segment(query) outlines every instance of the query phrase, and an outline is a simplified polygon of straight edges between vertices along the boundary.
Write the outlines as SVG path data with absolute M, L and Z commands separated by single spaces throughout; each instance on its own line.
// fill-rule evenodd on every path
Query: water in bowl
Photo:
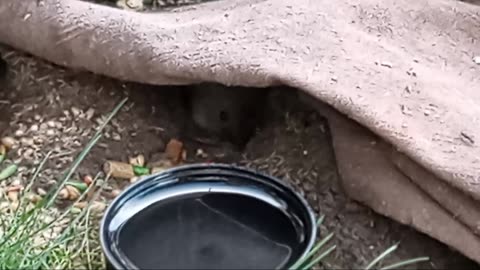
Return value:
M 132 263 L 142 269 L 277 269 L 292 263 L 291 258 L 295 256 L 292 252 L 299 243 L 299 237 L 291 222 L 283 212 L 255 198 L 243 195 L 223 193 L 198 193 L 153 204 L 132 217 L 121 229 L 118 243 L 121 250 Z

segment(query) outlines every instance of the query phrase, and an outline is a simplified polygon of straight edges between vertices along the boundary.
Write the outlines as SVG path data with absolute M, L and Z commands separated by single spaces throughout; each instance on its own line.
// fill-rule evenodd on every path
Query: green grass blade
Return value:
M 76 170 L 85 157 L 90 151 L 92 147 L 96 144 L 101 137 L 102 136 L 102 132 L 105 127 L 124 105 L 128 99 L 126 98 L 119 103 L 107 117 L 107 118 L 99 127 L 97 131 L 86 147 L 75 161 L 72 167 L 68 171 L 59 185 L 56 189 L 56 191 L 47 204 L 47 207 L 51 205 L 57 196 L 60 191 Z
M 32 179 L 27 187 L 29 189 L 38 176 L 40 171 L 42 170 L 44 166 L 51 154 L 50 150 L 41 162 L 37 168 L 34 175 Z M 21 208 L 23 196 L 20 196 L 19 204 L 18 208 L 15 212 L 13 219 L 15 221 L 19 220 L 21 224 L 25 222 L 25 218 L 31 217 L 31 211 L 26 212 L 28 213 L 23 212 L 23 214 L 21 218 L 20 219 L 18 215 L 19 211 L 18 209 Z M 14 234 L 15 236 L 15 234 L 19 228 L 19 224 L 15 224 L 18 226 L 12 227 L 13 229 L 14 230 L 5 237 L 4 238 L 0 244 L 1 248 L 5 243 L 9 241 Z M 24 226 L 27 227 L 29 226 Z
M 62 188 L 66 185 L 65 184 L 71 177 L 90 151 L 95 145 L 101 137 L 101 135 L 96 135 L 96 136 L 92 138 L 85 148 L 82 151 L 75 161 L 73 165 L 68 171 L 64 178 L 60 181 L 53 194 L 49 199 L 47 202 L 46 207 L 47 208 L 51 206 L 57 197 Z
M 308 264 L 306 266 L 302 267 L 303 270 L 307 270 L 309 269 L 320 262 L 323 259 L 331 253 L 336 247 L 336 245 L 333 245 L 333 246 L 329 248 L 320 255 L 318 256 L 312 261 Z
M 321 215 L 317 221 L 316 225 L 318 226 L 316 227 L 320 227 L 322 225 L 325 218 L 325 215 L 322 215 L 322 217 Z
M 306 263 L 313 255 L 315 255 L 318 250 L 319 250 L 333 237 L 334 233 L 331 233 L 324 238 L 317 244 L 315 246 L 304 258 L 296 262 L 290 269 L 297 269 L 302 265 Z
M 83 234 L 77 230 L 83 230 L 82 224 L 83 220 L 78 222 L 83 216 L 81 213 L 61 234 L 50 241 L 45 246 L 41 243 L 34 248 L 32 237 L 51 227 L 57 220 L 61 220 L 67 215 L 69 211 L 67 211 L 52 221 L 44 221 L 38 225 L 38 217 L 47 213 L 46 211 L 54 201 L 60 191 L 76 170 L 81 162 L 101 137 L 102 132 L 104 128 L 121 108 L 126 103 L 127 99 L 124 99 L 107 117 L 85 148 L 81 152 L 58 185 L 38 203 L 34 205 L 32 209 L 20 212 L 16 211 L 11 213 L 9 217 L 1 217 L 1 221 L 3 236 L 0 243 L 0 269 L 16 269 L 20 268 L 37 269 L 56 267 L 73 267 L 72 251 L 68 244 L 72 241 L 76 243 L 76 237 Z M 19 192 L 20 197 L 19 204 L 21 207 L 26 199 L 25 195 L 31 188 L 51 153 L 48 153 L 46 157 L 38 167 L 26 188 L 23 192 Z M 87 192 L 83 192 L 80 197 L 83 198 Z M 73 228 L 78 223 L 81 225 Z M 41 249 L 38 248 L 40 244 Z
M 407 260 L 400 262 L 395 263 L 388 266 L 386 266 L 380 269 L 381 270 L 387 270 L 394 269 L 408 265 L 431 260 L 430 259 L 429 257 L 418 257 L 420 258 L 416 258 Z
M 365 269 L 365 270 L 369 270 L 370 269 L 375 265 L 386 257 L 398 248 L 398 243 L 389 248 L 372 261 Z

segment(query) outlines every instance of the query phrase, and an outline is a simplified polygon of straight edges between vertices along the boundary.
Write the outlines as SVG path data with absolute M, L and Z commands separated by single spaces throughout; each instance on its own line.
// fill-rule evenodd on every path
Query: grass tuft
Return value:
M 335 245 L 325 248 L 328 243 L 333 237 L 333 233 L 331 233 L 322 239 L 308 252 L 306 256 L 297 261 L 293 266 L 288 269 L 293 270 L 308 270 L 321 263 L 323 259 L 333 252 L 336 247 Z M 416 263 L 428 261 L 430 259 L 427 257 L 420 257 L 402 261 L 380 268 L 382 270 L 398 269 L 398 267 L 402 267 Z M 386 250 L 374 259 L 363 269 L 365 270 L 369 270 L 376 265 L 382 262 L 386 257 L 394 252 L 398 248 L 399 244 L 397 243 Z M 325 219 L 324 214 L 317 220 L 317 228 L 319 228 Z M 325 251 L 318 252 L 323 249 Z
M 64 211 L 57 210 L 53 205 L 60 191 L 70 179 L 83 160 L 101 137 L 102 132 L 105 127 L 124 105 L 127 99 L 123 99 L 109 115 L 67 171 L 54 188 L 41 200 L 35 204 L 29 202 L 25 195 L 29 193 L 39 174 L 51 156 L 50 151 L 44 158 L 29 181 L 24 190 L 20 192 L 18 204 L 15 208 L 13 202 L 7 207 L 2 208 L 3 213 L 0 213 L 0 269 L 78 269 L 82 268 L 91 269 L 103 268 L 101 250 L 90 243 L 90 239 L 98 239 L 98 233 L 90 228 L 97 226 L 92 222 L 91 203 L 99 196 L 103 186 L 97 190 L 87 206 L 78 213 L 74 213 L 73 204 Z M 98 176 L 87 190 L 75 202 L 82 200 L 97 183 Z

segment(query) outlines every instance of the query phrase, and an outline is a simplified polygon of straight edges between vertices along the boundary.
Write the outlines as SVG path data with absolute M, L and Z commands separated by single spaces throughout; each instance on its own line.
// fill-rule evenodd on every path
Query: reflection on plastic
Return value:
M 312 245 L 315 237 L 315 221 L 312 211 L 298 195 L 275 179 L 253 172 L 230 166 L 229 165 L 190 165 L 177 168 L 134 184 L 116 199 L 109 208 L 102 223 L 102 246 L 112 269 L 282 269 L 288 267 L 305 254 Z

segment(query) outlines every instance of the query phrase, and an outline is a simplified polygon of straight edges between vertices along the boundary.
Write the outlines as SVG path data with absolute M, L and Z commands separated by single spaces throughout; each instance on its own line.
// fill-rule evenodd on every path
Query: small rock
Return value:
M 20 141 L 22 145 L 30 146 L 34 144 L 34 142 L 33 138 L 22 137 Z
M 20 129 L 15 131 L 15 135 L 16 137 L 20 137 L 24 135 L 24 131 Z
M 37 144 L 42 144 L 44 141 L 44 139 L 40 137 L 34 137 L 33 140 L 34 138 L 34 143 Z
M 30 148 L 29 148 L 23 153 L 22 157 L 27 160 L 33 159 L 32 158 L 34 152 L 34 150 Z
M 204 149 L 200 149 L 200 148 L 196 150 L 196 156 L 200 158 L 207 158 L 208 156 L 209 155 L 202 150 Z
M 89 108 L 85 114 L 85 118 L 88 120 L 91 120 L 93 117 L 95 113 L 95 110 L 93 108 Z
M 112 190 L 111 195 L 114 197 L 116 197 L 121 194 L 122 191 L 117 189 L 113 189 L 115 190 Z
M 34 120 L 36 121 L 40 121 L 41 120 L 41 116 L 37 114 L 34 116 Z
M 121 141 L 121 137 L 120 134 L 114 132 L 113 134 L 112 132 L 112 139 L 115 141 Z
M 10 137 L 6 136 L 8 137 L 4 137 L 1 139 L 1 143 L 9 149 L 11 149 L 17 142 L 14 138 Z
M 139 177 L 132 177 L 133 178 L 129 178 L 131 179 L 129 180 L 131 184 L 132 182 L 132 184 L 138 181 L 139 179 Z
M 71 195 L 69 194 L 67 189 L 63 188 L 58 194 L 58 198 L 59 197 L 62 199 L 69 199 L 67 198 Z
M 47 122 L 48 127 L 53 128 L 55 128 L 55 122 L 51 120 Z
M 43 196 L 47 195 L 47 191 L 46 191 L 42 188 L 38 188 L 37 191 L 38 195 Z
M 55 130 L 51 129 L 48 129 L 46 133 L 47 136 L 54 136 L 55 134 Z
M 20 186 L 21 185 L 21 181 L 18 179 L 15 180 L 11 182 L 11 186 Z
M 40 124 L 40 130 L 46 130 L 48 127 L 49 126 L 45 123 L 41 123 L 43 124 Z
M 31 126 L 30 129 L 31 132 L 37 132 L 39 130 L 39 126 L 36 124 L 35 124 Z
M 78 117 L 81 113 L 81 110 L 79 108 L 73 107 L 72 106 L 71 111 L 74 117 Z

